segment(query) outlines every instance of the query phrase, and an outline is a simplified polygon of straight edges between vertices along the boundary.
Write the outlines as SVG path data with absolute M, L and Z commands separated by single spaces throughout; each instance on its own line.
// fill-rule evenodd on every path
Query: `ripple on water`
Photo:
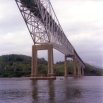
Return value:
M 71 78 L 72 77 L 65 79 L 63 77 L 57 78 L 57 80 L 53 81 L 47 81 L 49 80 L 42 81 L 44 80 L 36 81 L 32 81 L 26 78 L 19 78 L 5 79 L 1 78 L 0 81 L 0 103 L 103 103 L 103 83 L 101 82 L 103 79 L 103 77 L 85 77 L 77 79 Z

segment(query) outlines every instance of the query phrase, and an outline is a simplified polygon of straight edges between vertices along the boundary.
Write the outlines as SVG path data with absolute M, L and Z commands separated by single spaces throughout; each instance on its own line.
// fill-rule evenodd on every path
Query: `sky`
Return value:
M 51 0 L 54 10 L 55 11 L 59 21 L 67 37 L 76 50 L 77 52 L 84 62 L 91 64 L 96 66 L 103 67 L 103 10 L 103 0 Z M 15 0 L 0 0 L 0 55 L 11 54 L 22 54 L 31 56 L 31 48 L 33 44 L 33 42 L 31 38 L 27 28 L 23 19 L 19 11 L 15 2 Z M 58 51 L 54 50 L 54 60 L 56 61 L 63 60 L 64 58 L 63 54 L 59 53 Z M 41 50 L 38 54 L 39 57 L 42 57 L 42 53 Z M 46 51 L 43 56 L 43 57 L 47 57 Z

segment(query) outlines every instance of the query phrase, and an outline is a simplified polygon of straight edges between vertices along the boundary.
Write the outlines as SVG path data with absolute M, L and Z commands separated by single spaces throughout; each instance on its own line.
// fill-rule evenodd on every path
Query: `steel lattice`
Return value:
M 38 44 L 48 43 L 53 44 L 53 47 L 58 50 L 64 54 L 69 57 L 69 56 L 71 57 L 72 56 L 76 58 L 77 62 L 79 62 L 79 64 L 83 67 L 84 67 L 84 63 L 83 62 L 80 58 L 71 44 L 65 35 L 55 14 L 55 13 L 49 0 L 15 0 L 22 15 L 27 26 L 31 36 L 35 45 Z

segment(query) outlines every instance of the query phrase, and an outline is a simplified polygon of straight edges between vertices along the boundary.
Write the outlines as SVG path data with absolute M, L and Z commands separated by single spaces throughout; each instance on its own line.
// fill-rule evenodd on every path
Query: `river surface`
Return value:
M 27 78 L 0 78 L 0 103 L 103 103 L 103 77 L 99 77 L 93 76 L 94 77 L 87 76 L 89 77 L 84 77 L 77 79 L 71 78 L 73 77 L 69 77 L 66 79 L 63 78 L 65 77 L 57 77 L 57 79 L 53 81 L 43 80 L 36 81 L 32 81 Z

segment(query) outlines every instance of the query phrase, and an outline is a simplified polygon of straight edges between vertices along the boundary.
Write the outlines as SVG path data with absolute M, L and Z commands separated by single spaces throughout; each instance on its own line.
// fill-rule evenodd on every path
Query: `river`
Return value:
M 27 78 L 0 78 L 0 103 L 103 103 L 103 77 L 101 76 L 84 76 L 84 77 L 76 79 L 71 77 L 69 77 L 66 79 L 63 78 L 65 77 L 57 77 L 57 79 L 53 81 L 53 80 L 50 81 L 46 80 L 32 81 Z

